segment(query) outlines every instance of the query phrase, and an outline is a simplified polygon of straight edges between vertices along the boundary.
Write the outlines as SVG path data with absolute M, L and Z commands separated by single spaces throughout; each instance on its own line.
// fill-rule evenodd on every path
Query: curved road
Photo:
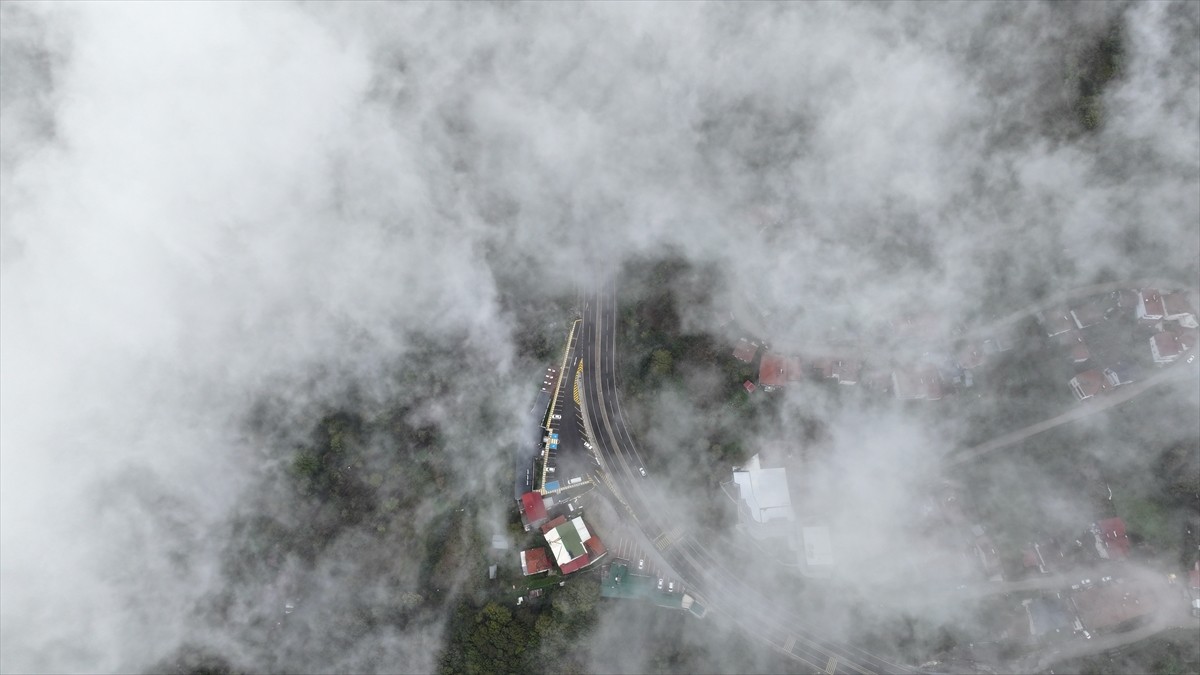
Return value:
M 708 607 L 732 617 L 741 627 L 816 673 L 911 673 L 912 669 L 886 660 L 858 648 L 828 639 L 809 628 L 796 616 L 780 607 L 776 599 L 746 583 L 737 572 L 726 568 L 723 554 L 712 552 L 694 538 L 672 528 L 658 518 L 663 511 L 658 495 L 645 488 L 639 469 L 644 465 L 624 421 L 617 392 L 616 369 L 616 295 L 611 281 L 586 303 L 578 348 L 585 365 L 582 391 L 585 426 L 594 441 L 604 484 L 624 506 L 648 541 L 666 542 L 661 555 L 687 586 Z

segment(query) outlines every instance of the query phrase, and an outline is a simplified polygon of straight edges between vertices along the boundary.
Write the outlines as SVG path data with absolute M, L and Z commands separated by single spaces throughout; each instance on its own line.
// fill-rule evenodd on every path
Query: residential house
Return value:
M 1043 328 L 1046 332 L 1047 336 L 1052 338 L 1065 333 L 1076 328 L 1074 321 L 1066 310 L 1059 308 L 1060 309 L 1049 310 L 1038 313 L 1038 319 Z
M 1135 313 L 1136 317 L 1141 321 L 1148 323 L 1157 323 L 1165 318 L 1165 308 L 1162 297 L 1157 289 L 1142 289 L 1139 293 Z
M 546 552 L 545 548 L 541 547 L 525 550 L 520 552 L 520 562 L 523 575 L 528 576 L 551 570 L 552 566 Z
M 520 509 L 522 522 L 526 531 L 538 526 L 545 522 L 547 518 L 547 510 L 542 495 L 538 492 L 531 491 L 522 495 L 520 501 Z
M 758 345 L 744 338 L 740 338 L 733 352 L 734 358 L 746 363 L 750 363 L 753 359 L 757 351 Z
M 1110 307 L 1110 304 L 1101 299 L 1095 299 L 1071 310 L 1070 314 L 1075 324 L 1078 329 L 1084 329 L 1102 322 L 1107 318 Z
M 788 380 L 787 371 L 788 359 L 778 354 L 764 353 L 760 363 L 758 385 L 767 391 L 772 391 L 778 387 L 782 387 Z
M 1194 332 L 1163 331 L 1156 334 L 1149 339 L 1153 359 L 1156 364 L 1167 364 L 1175 361 L 1187 352 L 1192 350 L 1196 343 L 1196 337 Z
M 926 364 L 912 368 L 894 370 L 892 374 L 892 382 L 893 394 L 897 399 L 906 400 L 939 400 L 943 396 L 941 379 L 934 366 Z
M 1068 382 L 1079 401 L 1084 401 L 1107 391 L 1113 386 L 1103 372 L 1099 369 L 1091 369 L 1077 375 Z
M 837 359 L 832 362 L 830 376 L 834 380 L 840 384 L 845 385 L 854 385 L 858 383 L 863 367 L 863 362 L 859 360 L 849 359 Z
M 977 341 L 968 341 L 961 346 L 957 351 L 956 357 L 957 365 L 964 370 L 970 370 L 980 366 L 985 362 L 985 348 L 983 344 Z
M 1070 356 L 1075 363 L 1080 363 L 1085 362 L 1091 357 L 1090 352 L 1080 330 L 1076 329 L 1072 329 L 1064 333 L 1059 334 L 1055 339 L 1059 344 L 1067 348 Z
M 1163 296 L 1164 320 L 1175 321 L 1181 326 L 1187 328 L 1198 328 L 1200 325 L 1197 321 L 1196 314 L 1189 301 L 1186 293 L 1182 291 L 1176 291 Z

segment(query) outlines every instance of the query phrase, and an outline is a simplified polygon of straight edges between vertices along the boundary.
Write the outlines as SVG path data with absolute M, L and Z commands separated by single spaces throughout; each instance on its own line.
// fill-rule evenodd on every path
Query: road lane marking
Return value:
M 788 652 L 790 653 L 794 647 L 796 642 L 795 636 L 789 636 L 784 645 L 784 651 Z
M 829 675 L 833 675 L 836 671 L 838 663 L 838 658 L 835 656 L 831 656 L 825 667 L 825 672 Z

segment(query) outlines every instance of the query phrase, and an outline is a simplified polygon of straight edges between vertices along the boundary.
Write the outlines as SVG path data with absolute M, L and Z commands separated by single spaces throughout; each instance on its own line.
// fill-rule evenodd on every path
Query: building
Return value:
M 1165 320 L 1177 322 L 1180 326 L 1188 328 L 1196 328 L 1200 326 L 1196 318 L 1196 312 L 1192 307 L 1185 292 L 1177 291 L 1163 296 L 1164 316 Z
M 964 370 L 970 370 L 980 366 L 985 362 L 985 351 L 982 343 L 975 341 L 968 341 L 957 350 L 956 359 L 957 365 Z
M 1107 318 L 1110 306 L 1102 300 L 1098 299 L 1084 304 L 1071 310 L 1070 315 L 1078 329 L 1084 329 L 1102 322 Z
M 857 384 L 863 369 L 863 362 L 860 360 L 844 359 L 837 359 L 832 362 L 831 369 L 830 378 L 842 385 L 853 385 Z
M 742 469 L 733 472 L 733 485 L 736 493 L 731 495 L 738 504 L 739 521 L 747 526 L 746 530 L 754 536 L 761 538 L 778 535 L 782 526 L 788 525 L 782 529 L 789 529 L 794 518 L 785 468 L 761 469 L 758 455 L 754 455 Z
M 526 531 L 539 526 L 546 521 L 548 516 L 543 497 L 540 493 L 531 491 L 523 494 L 520 501 L 522 522 Z
M 1129 554 L 1131 544 L 1122 518 L 1111 518 L 1096 522 L 1091 528 L 1095 541 L 1095 546 L 1101 558 L 1115 560 L 1123 559 Z
M 825 526 L 806 526 L 799 529 L 803 554 L 803 572 L 806 576 L 815 577 L 827 577 L 832 573 L 834 562 L 834 553 L 829 528 Z
M 1073 328 L 1064 333 L 1058 335 L 1055 339 L 1059 344 L 1067 349 L 1070 356 L 1075 363 L 1081 363 L 1087 361 L 1090 357 L 1090 351 L 1087 346 L 1082 334 L 1078 329 Z
M 1135 368 L 1119 363 L 1111 367 L 1103 369 L 1103 373 L 1110 386 L 1115 387 L 1134 382 L 1137 372 Z
M 757 345 L 744 338 L 740 338 L 733 351 L 733 357 L 745 363 L 750 363 L 753 359 L 757 351 Z
M 597 536 L 590 532 L 581 515 L 569 520 L 562 516 L 559 516 L 542 527 L 542 531 L 555 561 L 561 573 L 566 575 L 579 570 L 601 558 L 606 552 L 606 548 Z
M 1108 391 L 1112 386 L 1109 380 L 1101 369 L 1091 369 L 1077 375 L 1068 382 L 1078 400 L 1083 401 Z
M 1163 331 L 1156 334 L 1149 339 L 1153 361 L 1158 364 L 1167 364 L 1175 361 L 1187 352 L 1194 348 L 1196 342 L 1194 333 L 1187 332 Z
M 1159 293 L 1157 289 L 1142 289 L 1139 293 L 1135 313 L 1136 317 L 1143 322 L 1151 323 L 1155 323 L 1164 319 L 1165 315 L 1165 308 L 1162 297 Z
M 780 354 L 764 353 L 760 362 L 759 379 L 758 384 L 767 391 L 773 391 L 776 387 L 781 387 L 788 381 L 787 372 L 787 360 Z
M 1067 332 L 1076 328 L 1075 321 L 1066 310 L 1060 309 L 1049 310 L 1038 313 L 1038 319 L 1048 337 L 1052 338 Z
M 940 400 L 943 394 L 941 380 L 936 368 L 931 365 L 924 365 L 915 368 L 903 369 L 898 369 L 892 372 L 892 388 L 894 396 L 901 400 Z
M 523 575 L 528 576 L 552 570 L 552 566 L 544 548 L 539 547 L 533 549 L 525 550 L 520 552 L 520 562 Z

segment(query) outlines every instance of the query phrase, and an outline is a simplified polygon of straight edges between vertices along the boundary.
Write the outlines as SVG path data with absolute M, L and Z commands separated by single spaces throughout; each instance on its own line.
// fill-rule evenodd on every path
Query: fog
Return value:
M 631 259 L 671 252 L 716 273 L 708 297 L 679 311 L 688 330 L 736 339 L 722 319 L 732 312 L 784 343 L 803 344 L 844 325 L 875 326 L 914 308 L 978 322 L 1016 310 L 1055 290 L 1115 279 L 1167 277 L 1195 286 L 1200 270 L 1200 13 L 1195 3 L 729 4 L 25 4 L 0 4 L 0 390 L 0 671 L 101 672 L 149 670 L 185 645 L 200 645 L 245 670 L 426 672 L 436 669 L 448 609 L 424 604 L 399 623 L 372 617 L 351 630 L 329 628 L 357 606 L 396 605 L 404 594 L 453 596 L 465 573 L 447 569 L 425 588 L 423 534 L 443 527 L 451 541 L 470 539 L 445 523 L 447 505 L 478 501 L 477 526 L 490 532 L 506 517 L 507 471 L 542 364 L 521 345 L 530 334 L 559 344 L 575 297 Z M 808 384 L 788 390 L 774 427 L 746 430 L 745 448 L 796 438 L 800 414 L 820 420 L 828 432 L 812 448 L 799 507 L 825 513 L 849 562 L 831 583 L 859 598 L 897 577 L 868 577 L 882 555 L 905 557 L 905 517 L 939 479 L 939 461 L 969 433 L 966 422 L 933 413 L 915 416 Z M 294 526 L 310 517 L 295 510 L 287 470 L 323 415 L 350 402 L 372 416 L 403 408 L 405 425 L 432 429 L 433 447 L 451 466 L 435 497 L 406 504 L 401 531 L 346 527 L 321 551 L 241 574 L 233 561 L 256 540 L 240 526 L 261 516 Z M 1150 482 L 1137 448 L 1193 442 L 1199 396 L 1192 381 L 1164 398 L 1153 421 L 1093 419 L 1083 430 L 1096 456 L 1128 468 L 1127 483 Z M 638 403 L 637 415 L 669 419 L 644 441 L 682 518 L 698 497 L 674 492 L 701 468 L 691 450 L 710 425 L 687 400 L 668 394 Z M 1125 33 L 1122 74 L 1104 88 L 1102 124 L 1089 132 L 1078 127 L 1070 65 L 1116 21 Z M 652 666 L 633 644 L 617 659 L 606 649 L 630 612 L 605 608 L 589 661 L 596 670 L 640 671 Z M 364 440 L 361 462 L 380 475 L 398 467 L 384 441 Z M 284 600 L 301 593 L 305 610 L 282 635 L 270 628 Z M 832 609 L 825 626 L 846 636 L 854 621 Z M 1068 522 L 1080 507 L 1067 497 L 1051 508 Z M 713 654 L 712 671 L 745 666 Z M 697 390 L 721 385 L 697 374 Z

